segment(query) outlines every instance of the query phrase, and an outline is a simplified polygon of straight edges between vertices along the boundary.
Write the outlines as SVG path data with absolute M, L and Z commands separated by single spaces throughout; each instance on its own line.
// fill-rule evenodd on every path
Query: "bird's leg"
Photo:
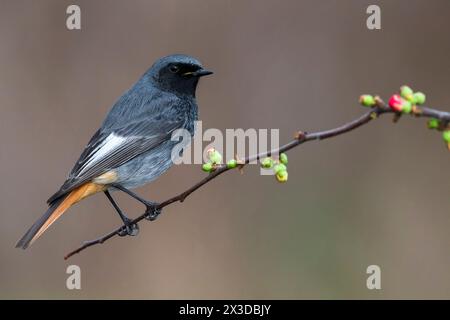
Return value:
M 146 214 L 145 218 L 148 220 L 153 221 L 160 215 L 162 209 L 158 209 L 158 203 L 149 201 L 142 198 L 140 196 L 126 188 L 120 185 L 113 184 L 112 186 L 124 192 L 140 202 L 146 206 Z
M 132 236 L 136 236 L 139 232 L 139 228 L 137 224 L 135 223 L 133 224 L 131 219 L 128 218 L 122 211 L 112 197 L 108 190 L 103 191 L 113 206 L 116 210 L 123 222 L 125 226 L 125 231 L 118 235 L 123 236 L 127 235 Z

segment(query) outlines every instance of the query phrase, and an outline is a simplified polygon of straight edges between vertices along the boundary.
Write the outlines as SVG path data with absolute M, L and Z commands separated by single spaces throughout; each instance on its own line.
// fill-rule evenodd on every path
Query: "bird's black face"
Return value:
M 212 74 L 212 72 L 204 69 L 200 63 L 196 60 L 187 56 L 176 56 L 171 59 L 169 57 L 160 61 L 151 68 L 154 69 L 153 78 L 160 86 L 166 90 L 172 91 L 175 93 L 195 96 L 195 91 L 200 77 Z

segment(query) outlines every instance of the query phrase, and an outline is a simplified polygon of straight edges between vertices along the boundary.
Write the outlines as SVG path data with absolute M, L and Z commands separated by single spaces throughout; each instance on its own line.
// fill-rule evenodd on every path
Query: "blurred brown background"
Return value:
M 160 56 L 180 52 L 198 57 L 215 75 L 201 80 L 198 92 L 201 119 L 205 128 L 281 128 L 281 143 L 289 140 L 296 129 L 311 131 L 335 127 L 365 112 L 356 101 L 361 92 L 379 94 L 387 98 L 404 82 L 428 94 L 428 105 L 450 111 L 449 1 L 346 1 L 200 0 L 122 1 L 0 0 L 0 298 L 404 298 L 450 298 L 450 268 L 449 156 L 438 133 L 425 130 L 425 121 L 406 118 L 394 126 L 386 116 L 352 133 L 319 143 L 309 143 L 290 152 L 289 183 L 280 186 L 272 177 L 260 176 L 258 167 L 248 167 L 243 177 L 236 172 L 226 174 L 192 195 L 185 203 L 169 206 L 155 223 L 142 223 L 139 237 L 116 239 L 88 250 L 66 262 L 61 257 L 82 242 L 102 234 L 119 225 L 119 219 L 103 195 L 95 196 L 71 209 L 28 252 L 14 249 L 15 242 L 46 209 L 45 200 L 56 190 L 113 102 Z M 179 192 L 205 176 L 198 165 L 174 167 L 157 182 L 137 191 L 151 200 L 163 200 Z M 68 31 L 65 25 L 67 5 L 75 3 L 82 7 L 82 31 Z M 70 263 L 82 267 L 82 290 L 67 291 L 65 270 Z M 366 27 L 367 5 L 378 4 L 382 10 L 382 30 L 370 32 Z M 382 269 L 382 291 L 366 289 L 366 268 L 375 263 Z M 130 215 L 137 215 L 143 208 L 123 195 L 119 199 Z

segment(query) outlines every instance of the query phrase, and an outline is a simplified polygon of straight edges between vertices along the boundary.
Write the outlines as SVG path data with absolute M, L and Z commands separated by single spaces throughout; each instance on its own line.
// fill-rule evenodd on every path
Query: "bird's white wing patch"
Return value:
M 87 158 L 88 159 L 83 165 L 80 169 L 77 176 L 81 176 L 82 174 L 96 163 L 103 159 L 109 154 L 120 147 L 126 142 L 127 138 L 119 136 L 114 133 L 112 133 L 106 137 L 104 141 L 96 148 L 91 152 Z

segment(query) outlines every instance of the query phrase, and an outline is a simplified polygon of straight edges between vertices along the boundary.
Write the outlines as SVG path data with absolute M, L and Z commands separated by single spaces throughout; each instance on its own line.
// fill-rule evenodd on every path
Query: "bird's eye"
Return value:
M 177 73 L 179 71 L 179 67 L 175 65 L 171 65 L 169 68 L 170 72 L 175 73 Z

